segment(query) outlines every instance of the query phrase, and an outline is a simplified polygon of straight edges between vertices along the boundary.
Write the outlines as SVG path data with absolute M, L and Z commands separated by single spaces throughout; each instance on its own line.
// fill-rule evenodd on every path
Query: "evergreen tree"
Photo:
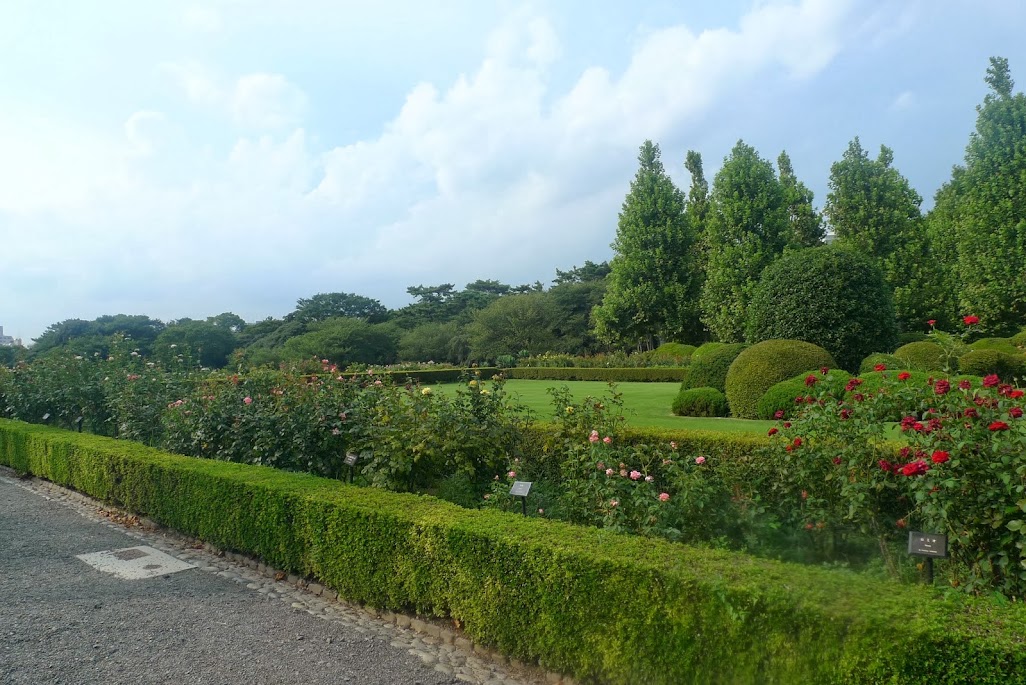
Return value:
M 686 342 L 701 337 L 701 327 L 697 320 L 696 277 L 693 232 L 684 211 L 685 203 L 683 193 L 675 186 L 663 167 L 658 146 L 647 140 L 640 148 L 639 168 L 620 213 L 608 288 L 602 303 L 594 312 L 597 335 L 607 343 L 624 347 L 636 346 L 650 350 L 658 339 Z
M 849 145 L 841 160 L 832 165 L 825 211 L 839 243 L 861 252 L 874 260 L 882 270 L 886 281 L 893 291 L 897 318 L 904 330 L 914 330 L 922 327 L 925 320 L 932 318 L 935 304 L 924 299 L 924 293 L 935 291 L 932 275 L 924 269 L 924 260 L 929 260 L 932 253 L 920 212 L 922 198 L 893 166 L 893 152 L 883 145 L 876 160 L 870 159 L 857 137 Z
M 952 192 L 954 196 L 953 226 L 954 240 L 957 247 L 957 277 L 960 285 L 959 304 L 962 313 L 979 315 L 983 328 L 993 335 L 1009 334 L 1020 329 L 1026 322 L 1026 94 L 1012 92 L 1014 85 L 1006 58 L 991 58 L 985 79 L 991 90 L 977 110 L 977 123 L 966 150 L 964 169 L 956 169 Z
M 795 176 L 790 158 L 784 150 L 779 156 L 777 162 L 780 183 L 784 193 L 789 219 L 789 244 L 796 247 L 813 247 L 823 244 L 825 233 L 822 217 L 812 205 L 814 194 Z
M 759 157 L 756 149 L 739 140 L 714 180 L 706 232 L 708 249 L 708 262 L 701 297 L 703 321 L 718 341 L 733 342 L 742 340 L 747 308 L 762 271 L 780 255 L 788 241 L 789 229 L 787 204 L 783 189 L 770 162 Z

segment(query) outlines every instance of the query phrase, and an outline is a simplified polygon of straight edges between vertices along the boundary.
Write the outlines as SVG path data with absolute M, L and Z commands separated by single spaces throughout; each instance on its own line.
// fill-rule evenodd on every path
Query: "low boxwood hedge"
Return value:
M 663 367 L 637 368 L 599 368 L 561 367 L 520 367 L 505 370 L 506 377 L 514 379 L 582 381 L 643 382 L 679 382 L 684 376 L 687 368 Z
M 1026 356 L 1018 354 L 1012 354 L 996 349 L 983 349 L 972 350 L 959 358 L 959 368 L 966 373 L 981 376 L 996 374 L 1002 381 L 1011 382 L 1015 379 L 1026 377 Z
M 421 384 L 454 383 L 465 377 L 479 377 L 487 380 L 506 370 L 495 367 L 475 367 L 473 368 L 458 368 L 398 371 L 391 371 L 381 375 L 389 375 L 395 383 L 413 382 Z
M 705 417 L 725 417 L 729 412 L 726 398 L 722 391 L 709 387 L 681 390 L 673 400 L 671 408 L 672 413 L 678 416 Z
M 742 554 L 697 548 L 493 511 L 465 510 L 429 497 L 391 493 L 268 468 L 176 456 L 128 442 L 0 419 L 0 462 L 145 515 L 160 523 L 229 550 L 254 555 L 283 570 L 318 578 L 346 599 L 393 611 L 410 611 L 458 620 L 470 637 L 516 658 L 585 680 L 608 683 L 1019 683 L 1026 668 L 1026 607 L 962 595 L 945 596 L 932 589 L 874 580 L 854 573 L 761 560 Z

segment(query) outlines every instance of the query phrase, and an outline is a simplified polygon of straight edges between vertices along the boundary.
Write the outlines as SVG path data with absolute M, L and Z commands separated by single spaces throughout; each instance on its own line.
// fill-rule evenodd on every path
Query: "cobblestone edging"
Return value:
M 321 585 L 275 569 L 244 555 L 220 550 L 213 546 L 159 526 L 153 522 L 105 505 L 80 493 L 37 478 L 19 478 L 14 471 L 0 465 L 0 477 L 42 497 L 61 503 L 88 519 L 124 533 L 170 555 L 196 565 L 201 571 L 213 574 L 243 585 L 264 600 L 285 602 L 298 611 L 305 611 L 316 617 L 343 625 L 360 634 L 386 639 L 393 647 L 405 649 L 439 672 L 453 677 L 455 681 L 486 685 L 538 685 L 543 684 L 576 685 L 572 678 L 543 670 L 535 666 L 508 659 L 504 655 L 472 641 L 438 622 L 346 603 L 337 597 L 337 593 Z

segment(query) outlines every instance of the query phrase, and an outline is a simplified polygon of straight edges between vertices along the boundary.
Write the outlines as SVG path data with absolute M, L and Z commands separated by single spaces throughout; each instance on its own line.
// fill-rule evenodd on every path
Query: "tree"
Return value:
M 236 334 L 228 327 L 210 322 L 186 321 L 169 325 L 156 339 L 153 346 L 155 350 L 169 350 L 172 345 L 191 349 L 202 366 L 214 368 L 224 367 L 228 362 L 228 358 L 237 345 Z
M 398 351 L 400 360 L 425 362 L 430 361 L 460 364 L 466 361 L 470 351 L 467 336 L 456 322 L 436 323 L 424 323 L 404 333 L 400 340 Z
M 789 226 L 789 244 L 796 247 L 813 247 L 823 244 L 825 232 L 822 216 L 812 206 L 814 194 L 795 176 L 791 161 L 786 151 L 781 151 L 777 161 L 779 180 L 783 190 L 788 212 Z
M 611 270 L 608 262 L 595 263 L 587 259 L 582 267 L 575 266 L 566 272 L 556 268 L 557 277 L 553 280 L 553 285 L 560 285 L 570 283 L 578 283 L 604 280 Z
M 377 300 L 351 293 L 321 293 L 309 298 L 302 298 L 298 300 L 296 310 L 285 317 L 287 321 L 298 321 L 306 324 L 323 321 L 332 318 L 360 318 L 372 323 L 382 322 L 386 319 L 388 310 Z
M 293 358 L 326 358 L 342 367 L 352 363 L 375 364 L 387 364 L 396 362 L 399 332 L 390 324 L 372 324 L 361 318 L 340 317 L 313 324 L 308 332 L 288 340 L 283 347 L 286 355 Z
M 551 330 L 555 320 L 555 312 L 550 298 L 543 292 L 501 297 L 474 315 L 474 320 L 469 329 L 472 359 L 493 360 L 502 355 L 517 355 L 524 351 L 530 354 L 540 354 L 554 349 L 558 340 Z
M 224 312 L 215 316 L 208 317 L 206 321 L 214 325 L 228 329 L 234 333 L 240 333 L 246 328 L 246 322 L 239 316 L 231 312 Z
M 636 346 L 652 349 L 658 339 L 685 342 L 702 338 L 702 330 L 697 318 L 697 276 L 695 266 L 695 239 L 684 210 L 685 201 L 682 192 L 675 186 L 663 167 L 658 146 L 646 140 L 639 153 L 639 168 L 620 212 L 607 291 L 602 304 L 595 309 L 596 334 L 607 342 L 625 347 Z
M 770 162 L 759 157 L 756 149 L 739 140 L 714 179 L 707 228 L 708 262 L 701 300 L 704 323 L 719 341 L 738 342 L 743 339 L 745 314 L 762 271 L 782 253 L 789 236 L 788 209 L 783 189 Z
M 922 327 L 924 321 L 931 318 L 935 303 L 926 301 L 923 292 L 932 292 L 936 289 L 931 274 L 922 268 L 929 263 L 931 251 L 920 211 L 921 197 L 893 166 L 893 152 L 883 144 L 876 160 L 870 159 L 857 137 L 849 145 L 841 160 L 832 164 L 825 210 L 838 242 L 870 256 L 882 269 L 886 281 L 894 292 L 896 316 L 903 329 L 912 330 Z
M 957 250 L 957 278 L 959 282 L 959 306 L 962 313 L 979 315 L 983 329 L 993 335 L 1006 335 L 1016 331 L 1026 324 L 1026 179 L 1026 94 L 1013 92 L 1014 85 L 1006 59 L 994 57 L 990 61 L 985 80 L 991 90 L 977 109 L 977 122 L 966 149 L 964 168 L 955 168 L 951 189 L 950 226 L 940 232 L 952 238 Z

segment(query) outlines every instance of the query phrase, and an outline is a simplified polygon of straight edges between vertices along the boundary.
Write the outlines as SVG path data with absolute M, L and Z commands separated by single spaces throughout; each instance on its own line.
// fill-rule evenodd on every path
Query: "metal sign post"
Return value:
M 908 550 L 909 555 L 925 557 L 925 562 L 927 574 L 927 583 L 932 585 L 934 578 L 933 558 L 948 558 L 946 535 L 926 533 L 915 531 L 909 531 Z
M 533 483 L 525 481 L 515 481 L 510 491 L 510 495 L 521 498 L 522 504 L 522 512 L 525 517 L 527 516 L 527 510 L 526 503 L 527 497 L 531 489 Z
M 359 458 L 359 455 L 353 452 L 349 452 L 345 455 L 344 464 L 349 467 L 348 482 L 352 485 L 354 478 L 354 468 Z

